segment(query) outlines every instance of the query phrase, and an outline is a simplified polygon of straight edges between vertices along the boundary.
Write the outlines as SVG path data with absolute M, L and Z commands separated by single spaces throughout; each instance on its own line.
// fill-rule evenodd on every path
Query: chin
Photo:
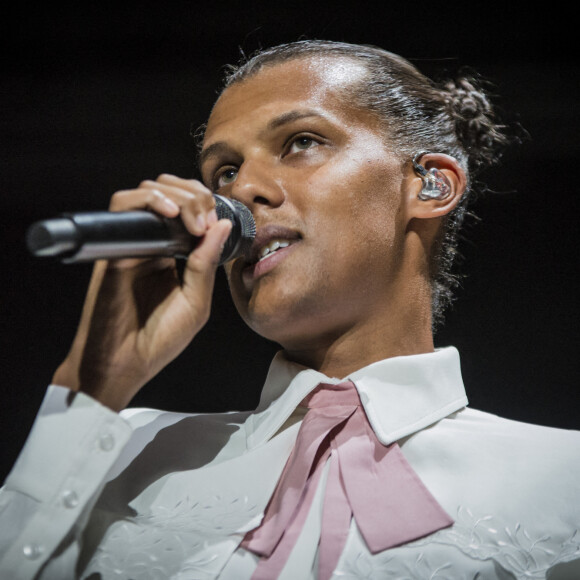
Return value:
M 336 325 L 336 321 L 341 318 L 347 308 L 337 308 L 337 296 L 331 299 L 329 289 L 325 284 L 318 284 L 315 288 L 311 284 L 311 278 L 302 271 L 300 275 L 284 276 L 268 276 L 259 280 L 250 293 L 246 291 L 240 279 L 233 276 L 230 279 L 230 288 L 235 306 L 245 323 L 255 332 L 261 336 L 284 346 L 288 344 L 308 343 L 317 336 L 326 333 L 326 329 Z
M 238 307 L 238 311 L 246 324 L 255 332 L 266 339 L 282 344 L 289 329 L 296 324 L 296 316 L 286 315 L 279 311 L 273 312 L 249 308 L 242 310 Z
M 301 350 L 325 341 L 330 336 L 334 336 L 337 329 L 341 327 L 341 317 L 335 312 L 325 310 L 322 305 L 295 299 L 284 307 L 278 303 L 278 307 L 274 310 L 249 309 L 240 313 L 247 325 L 255 332 L 266 339 L 272 341 L 289 350 Z

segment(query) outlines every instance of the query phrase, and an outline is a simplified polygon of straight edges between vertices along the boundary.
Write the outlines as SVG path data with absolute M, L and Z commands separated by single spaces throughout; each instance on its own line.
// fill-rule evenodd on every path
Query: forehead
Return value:
M 294 59 L 279 64 L 268 65 L 243 81 L 235 83 L 225 90 L 216 103 L 209 118 L 204 140 L 206 144 L 210 140 L 226 126 L 230 131 L 236 124 L 241 128 L 247 125 L 248 121 L 263 116 L 275 116 L 290 110 L 295 110 L 303 108 L 318 111 L 340 117 L 347 117 L 352 120 L 368 117 L 368 113 L 355 108 L 345 94 L 345 89 L 364 80 L 366 73 L 364 66 L 348 58 L 331 56 L 320 56 Z

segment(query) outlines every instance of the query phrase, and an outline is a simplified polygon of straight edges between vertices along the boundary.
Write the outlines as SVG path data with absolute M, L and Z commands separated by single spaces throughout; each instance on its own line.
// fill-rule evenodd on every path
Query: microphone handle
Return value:
M 27 231 L 26 240 L 29 251 L 37 257 L 55 257 L 66 263 L 88 262 L 100 259 L 171 257 L 187 257 L 200 240 L 188 232 L 179 218 L 169 219 L 144 210 L 135 210 L 124 212 L 109 212 L 105 211 L 66 213 L 56 218 L 33 223 Z M 218 219 L 229 218 L 234 225 L 220 258 L 220 265 L 248 251 L 255 234 L 255 225 L 248 209 L 238 202 L 215 196 Z
M 38 257 L 58 257 L 65 263 L 89 262 L 100 259 L 161 257 L 168 256 L 184 257 L 195 248 L 198 240 L 187 232 L 180 220 L 164 218 L 144 210 L 121 212 L 108 212 L 104 211 L 90 212 L 65 213 L 58 217 L 33 224 L 27 232 L 27 245 L 32 254 Z

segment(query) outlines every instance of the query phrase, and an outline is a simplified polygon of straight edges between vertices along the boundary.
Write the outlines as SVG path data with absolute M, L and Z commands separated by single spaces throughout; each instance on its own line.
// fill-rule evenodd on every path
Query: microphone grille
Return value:
M 219 219 L 228 219 L 233 222 L 233 229 L 224 247 L 220 260 L 220 264 L 241 256 L 249 254 L 250 249 L 256 234 L 256 225 L 251 211 L 243 204 L 236 200 L 224 198 L 222 196 L 214 195 L 216 202 L 216 212 Z

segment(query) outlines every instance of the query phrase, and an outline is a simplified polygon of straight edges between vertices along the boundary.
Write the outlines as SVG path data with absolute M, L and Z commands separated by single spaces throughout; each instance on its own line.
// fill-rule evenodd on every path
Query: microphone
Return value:
M 59 258 L 64 263 L 88 262 L 100 259 L 143 258 L 166 256 L 185 258 L 197 246 L 199 239 L 188 232 L 179 218 L 166 218 L 145 210 L 110 212 L 104 211 L 72 213 L 65 213 L 55 218 L 36 222 L 29 227 L 26 234 L 27 247 L 34 256 Z M 250 210 L 240 202 L 214 194 L 218 219 L 228 219 L 234 224 L 220 257 L 220 265 L 230 260 L 248 253 L 256 233 L 256 226 Z

